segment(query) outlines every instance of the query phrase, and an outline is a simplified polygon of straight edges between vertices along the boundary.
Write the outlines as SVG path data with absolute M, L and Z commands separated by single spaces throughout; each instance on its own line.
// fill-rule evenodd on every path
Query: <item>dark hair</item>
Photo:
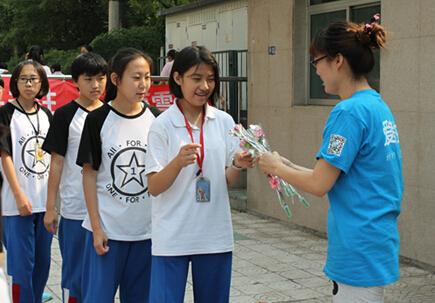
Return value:
M 51 69 L 53 72 L 60 71 L 61 71 L 61 65 L 58 63 L 53 64 L 51 65 Z
M 175 49 L 170 49 L 167 53 L 166 57 L 169 58 L 175 59 L 177 52 Z
M 72 63 L 71 68 L 71 75 L 73 80 L 76 81 L 78 80 L 79 76 L 84 74 L 88 76 L 93 76 L 101 74 L 107 75 L 108 67 L 107 63 L 104 58 L 97 54 L 89 52 L 90 53 L 83 53 L 76 57 Z
M 152 72 L 153 62 L 150 56 L 139 50 L 134 48 L 122 48 L 116 52 L 116 53 L 111 59 L 109 63 L 108 82 L 107 80 L 105 101 L 107 102 L 112 100 L 116 98 L 117 92 L 117 88 L 115 84 L 113 84 L 110 78 L 112 73 L 115 73 L 121 80 L 125 70 L 129 62 L 136 59 L 141 57 L 146 60 L 150 68 L 150 72 Z
M 357 24 L 352 22 L 340 21 L 331 24 L 326 28 L 317 33 L 311 44 L 309 52 L 312 57 L 322 54 L 326 55 L 330 58 L 334 58 L 338 54 L 344 55 L 355 77 L 365 76 L 372 71 L 375 62 L 373 50 L 383 48 L 386 42 L 386 33 L 383 27 L 377 22 L 373 22 L 369 24 Z
M 4 87 L 4 81 L 0 76 L 0 85 L 3 89 Z M 0 95 L 0 97 L 1 97 L 1 96 Z
M 83 44 L 85 45 L 80 46 L 80 50 L 82 48 L 86 49 L 86 51 L 91 52 L 93 52 L 93 47 L 87 44 Z
M 6 69 L 7 70 L 8 69 L 7 65 L 8 64 L 4 62 L 0 62 L 0 68 L 2 69 Z
M 40 46 L 36 45 L 34 45 L 30 47 L 30 48 L 27 55 L 27 59 L 30 59 L 36 61 L 41 64 L 44 65 L 44 54 L 43 50 Z
M 169 85 L 171 93 L 175 95 L 178 98 L 183 98 L 181 87 L 177 84 L 174 78 L 174 73 L 177 72 L 182 77 L 189 69 L 202 63 L 211 66 L 213 70 L 214 74 L 215 83 L 215 87 L 210 97 L 210 101 L 213 106 L 219 97 L 220 82 L 219 73 L 219 68 L 218 64 L 216 60 L 212 54 L 207 48 L 200 46 L 190 46 L 183 49 L 177 54 L 173 64 L 169 79 Z
M 20 95 L 17 84 L 18 79 L 22 70 L 25 65 L 32 65 L 36 70 L 38 74 L 41 79 L 41 87 L 39 93 L 35 97 L 39 99 L 46 95 L 49 90 L 49 84 L 47 76 L 45 71 L 42 65 L 36 61 L 27 60 L 19 63 L 14 70 L 10 79 L 10 85 L 9 83 L 11 93 L 14 98 L 18 98 Z

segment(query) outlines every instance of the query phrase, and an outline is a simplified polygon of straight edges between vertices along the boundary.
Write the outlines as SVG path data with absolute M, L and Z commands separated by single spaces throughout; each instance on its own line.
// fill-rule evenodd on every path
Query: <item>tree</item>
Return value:
M 163 34 L 164 32 L 164 18 L 158 15 L 160 11 L 175 6 L 186 4 L 196 0 L 129 0 L 121 3 L 122 17 L 122 23 L 123 27 L 140 26 L 150 26 L 156 28 L 163 28 Z
M 45 50 L 56 49 L 65 51 L 78 48 L 81 44 L 89 44 L 94 38 L 103 33 L 107 32 L 108 0 L 0 0 L 0 61 L 8 61 L 14 54 L 16 58 L 21 58 L 31 44 L 41 45 Z M 164 40 L 164 18 L 159 15 L 159 11 L 177 5 L 185 4 L 196 0 L 120 0 L 121 6 L 121 24 L 126 28 L 141 26 L 146 28 L 148 32 L 152 32 L 156 36 L 154 40 Z
M 106 30 L 107 16 L 107 0 L 38 0 L 40 1 L 22 0 L 18 1 L 12 0 L 0 0 L 0 7 L 2 12 L 0 15 L 0 24 L 7 25 L 0 28 L 0 49 L 8 49 L 10 57 L 11 52 L 20 53 L 24 53 L 28 46 L 35 44 L 41 45 L 44 49 L 55 48 L 65 50 L 75 48 L 80 44 L 89 43 L 97 35 Z

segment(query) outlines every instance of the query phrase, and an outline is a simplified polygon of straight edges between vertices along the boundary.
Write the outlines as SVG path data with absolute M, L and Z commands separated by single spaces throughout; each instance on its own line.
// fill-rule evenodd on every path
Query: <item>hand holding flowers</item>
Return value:
M 262 154 L 258 161 L 259 166 L 261 170 L 265 173 L 269 175 L 277 175 L 277 171 L 280 165 L 284 165 L 283 161 L 280 155 L 276 152 L 267 152 Z
M 286 159 L 281 157 L 277 152 L 272 153 L 269 145 L 267 142 L 263 129 L 258 125 L 250 125 L 247 131 L 242 125 L 237 124 L 231 132 L 231 134 L 239 138 L 241 148 L 253 157 L 258 159 L 261 156 L 259 164 L 263 171 L 268 174 L 269 182 L 272 189 L 274 189 L 278 197 L 278 200 L 283 210 L 290 219 L 292 215 L 292 213 L 286 200 L 288 197 L 294 205 L 295 195 L 305 207 L 309 207 L 309 204 L 304 197 L 297 192 L 293 187 L 282 179 L 276 176 L 276 172 L 280 165 L 288 165 L 283 162 L 292 163 Z
M 256 160 L 249 152 L 243 151 L 235 154 L 234 157 L 233 166 L 240 169 L 246 168 L 250 168 L 254 167 L 256 163 Z

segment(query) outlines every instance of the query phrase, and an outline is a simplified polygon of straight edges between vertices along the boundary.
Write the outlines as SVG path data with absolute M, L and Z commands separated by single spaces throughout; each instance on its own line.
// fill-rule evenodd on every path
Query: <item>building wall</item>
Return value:
M 174 49 L 181 49 L 192 44 L 195 40 L 198 45 L 204 45 L 212 51 L 231 50 L 243 50 L 247 49 L 247 0 L 235 0 L 233 1 L 226 1 L 220 4 L 216 4 L 193 10 L 174 14 L 166 17 L 166 41 L 165 46 L 168 50 L 171 44 Z
M 381 93 L 394 112 L 398 124 L 403 155 L 403 169 L 405 185 L 402 213 L 399 219 L 399 225 L 401 236 L 401 255 L 435 267 L 435 223 L 435 177 L 435 57 L 430 50 L 435 49 L 435 6 L 432 0 L 415 0 L 411 6 L 407 0 L 381 0 L 382 23 L 390 33 L 387 48 L 381 55 Z M 310 167 L 315 164 L 315 156 L 320 144 L 324 124 L 332 107 L 324 106 L 295 105 L 295 98 L 300 98 L 299 87 L 305 87 L 304 77 L 301 77 L 301 63 L 298 54 L 307 47 L 298 43 L 301 30 L 306 30 L 303 24 L 294 24 L 295 14 L 301 14 L 299 5 L 305 0 L 276 0 L 272 1 L 248 0 L 248 55 L 249 59 L 248 122 L 253 123 L 261 123 L 265 129 L 272 146 L 283 155 L 290 158 L 295 163 Z M 286 217 L 282 212 L 274 194 L 270 189 L 265 177 L 258 169 L 248 171 L 248 209 L 286 221 Z M 291 206 L 294 215 L 290 222 L 320 231 L 325 233 L 328 204 L 327 199 L 321 199 L 305 194 L 306 198 L 311 202 L 311 207 L 307 210 L 297 203 Z M 269 46 L 276 46 L 276 55 L 268 55 Z

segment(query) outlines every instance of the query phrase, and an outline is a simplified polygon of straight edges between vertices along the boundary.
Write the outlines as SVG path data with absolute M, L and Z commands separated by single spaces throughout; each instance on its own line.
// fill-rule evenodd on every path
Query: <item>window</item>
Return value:
M 319 31 L 329 24 L 335 21 L 342 20 L 346 20 L 346 10 L 339 10 L 337 11 L 315 14 L 310 15 L 310 37 L 309 42 L 313 39 L 317 32 Z M 309 93 L 310 99 L 336 99 L 336 96 L 329 95 L 325 93 L 323 87 L 322 82 L 320 78 L 316 73 L 314 67 L 310 66 L 309 81 Z
M 310 5 L 313 5 L 325 3 L 337 1 L 340 1 L 338 0 L 310 0 Z
M 308 49 L 310 42 L 318 31 L 326 26 L 330 23 L 339 20 L 349 20 L 357 23 L 368 22 L 375 13 L 380 13 L 381 10 L 380 1 L 375 2 L 368 0 L 310 0 L 307 10 L 307 23 L 308 25 L 305 50 L 306 75 L 307 83 L 305 96 L 309 104 L 332 105 L 338 97 L 336 96 L 327 95 L 324 91 L 322 83 L 320 79 L 317 75 L 314 68 L 310 66 L 309 61 Z M 379 91 L 380 83 L 379 84 L 380 72 L 379 60 L 380 56 L 379 51 L 375 51 L 375 66 L 373 70 L 368 76 L 369 83 L 375 89 Z

